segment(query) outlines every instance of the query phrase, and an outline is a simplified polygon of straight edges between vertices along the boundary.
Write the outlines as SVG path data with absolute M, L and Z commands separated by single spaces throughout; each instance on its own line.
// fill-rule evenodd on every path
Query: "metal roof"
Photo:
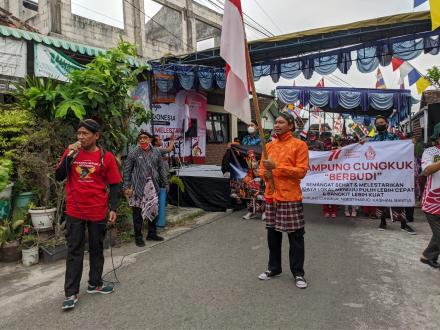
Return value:
M 414 34 L 422 32 L 431 31 L 431 26 L 430 11 L 409 13 L 383 17 L 341 25 L 298 32 L 283 35 L 254 41 L 249 43 L 250 56 L 253 64 L 261 63 L 266 61 L 291 57 L 313 52 L 338 48 L 358 44 L 370 44 L 378 40 Z M 175 59 L 178 63 L 208 65 L 222 67 L 225 63 L 220 57 L 220 50 L 218 48 L 208 50 L 187 55 Z

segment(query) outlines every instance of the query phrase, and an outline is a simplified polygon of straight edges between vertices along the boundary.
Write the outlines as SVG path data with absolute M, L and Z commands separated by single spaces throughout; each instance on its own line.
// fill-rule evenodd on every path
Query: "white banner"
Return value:
M 35 43 L 34 51 L 35 67 L 35 76 L 40 77 L 46 77 L 63 81 L 68 81 L 68 73 L 74 70 L 81 70 L 85 67 L 63 54 L 58 52 L 53 49 L 37 43 Z
M 26 76 L 27 51 L 26 42 L 22 41 L 15 40 L 10 38 L 0 37 L 0 75 L 4 75 L 14 77 L 18 77 L 22 78 Z
M 363 145 L 357 144 L 350 145 L 343 148 L 326 152 L 310 152 L 310 167 L 307 176 L 302 180 L 303 202 L 314 204 L 352 205 L 365 206 L 410 207 L 415 205 L 414 182 L 414 147 L 411 139 L 401 141 L 394 141 L 367 143 Z

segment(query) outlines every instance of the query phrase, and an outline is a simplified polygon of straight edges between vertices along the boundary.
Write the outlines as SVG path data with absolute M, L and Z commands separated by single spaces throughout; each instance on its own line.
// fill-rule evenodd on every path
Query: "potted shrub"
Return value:
M 19 248 L 20 244 L 19 240 L 22 235 L 23 229 L 24 220 L 14 220 L 16 221 L 9 220 L 5 220 L 0 227 L 0 261 L 11 262 L 20 260 L 21 256 L 21 252 Z
M 22 252 L 22 262 L 24 266 L 30 266 L 38 263 L 39 261 L 38 234 L 38 232 L 33 232 L 29 226 L 25 226 L 23 232 L 23 236 L 22 236 L 20 244 Z

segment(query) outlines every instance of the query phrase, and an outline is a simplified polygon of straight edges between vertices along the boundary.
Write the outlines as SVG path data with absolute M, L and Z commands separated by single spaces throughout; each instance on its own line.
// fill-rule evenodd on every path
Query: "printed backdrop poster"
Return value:
M 153 114 L 153 120 L 151 124 L 146 125 L 142 128 L 154 134 L 159 135 L 164 142 L 164 147 L 168 146 L 170 136 L 173 134 L 176 138 L 175 149 L 176 154 L 186 161 L 197 163 L 204 163 L 206 152 L 206 130 L 207 108 L 207 98 L 203 94 L 195 92 L 190 92 L 182 90 L 176 94 L 175 103 L 165 104 L 152 104 L 151 107 Z M 149 100 L 148 87 L 147 83 L 141 83 L 133 94 L 133 98 L 140 101 L 147 110 L 149 107 Z M 185 98 L 189 105 L 189 115 L 193 126 L 188 130 L 187 135 L 193 132 L 192 136 L 184 136 L 185 104 Z M 154 126 L 154 132 L 150 131 Z
M 302 181 L 303 203 L 324 204 L 397 207 L 409 207 L 415 205 L 414 182 L 414 146 L 411 140 L 403 140 L 349 145 L 343 148 L 326 152 L 310 152 L 310 167 L 306 176 Z

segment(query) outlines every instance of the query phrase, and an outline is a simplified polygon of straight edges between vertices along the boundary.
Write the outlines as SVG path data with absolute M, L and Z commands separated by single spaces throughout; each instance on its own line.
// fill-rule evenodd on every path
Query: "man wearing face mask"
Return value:
M 151 145 L 151 135 L 145 131 L 141 131 L 138 136 L 138 146 L 129 153 L 124 166 L 123 176 L 124 180 L 123 187 L 124 193 L 133 212 L 133 221 L 135 237 L 135 242 L 138 247 L 144 247 L 145 243 L 142 237 L 142 227 L 144 219 L 148 220 L 148 231 L 147 240 L 161 241 L 164 239 L 156 234 L 156 222 L 159 210 L 158 199 L 159 188 L 167 188 L 168 182 L 166 168 L 164 164 L 160 150 Z
M 252 121 L 250 125 L 249 125 L 247 129 L 248 133 L 244 138 L 242 142 L 243 145 L 252 146 L 257 146 L 261 145 L 261 140 L 259 135 L 258 134 L 258 125 L 256 121 Z
M 386 218 L 392 216 L 393 221 L 400 221 L 401 225 L 401 230 L 413 235 L 417 234 L 407 223 L 406 218 L 405 209 L 400 207 L 391 208 L 385 207 L 377 207 L 376 212 L 377 216 L 380 220 L 379 230 L 383 231 L 387 229 Z M 380 115 L 375 118 L 375 125 L 377 133 L 370 141 L 371 142 L 391 141 L 396 140 L 400 140 L 398 136 L 389 132 L 388 133 L 389 122 L 387 118 Z M 392 214 L 390 214 L 390 209 L 391 211 Z

